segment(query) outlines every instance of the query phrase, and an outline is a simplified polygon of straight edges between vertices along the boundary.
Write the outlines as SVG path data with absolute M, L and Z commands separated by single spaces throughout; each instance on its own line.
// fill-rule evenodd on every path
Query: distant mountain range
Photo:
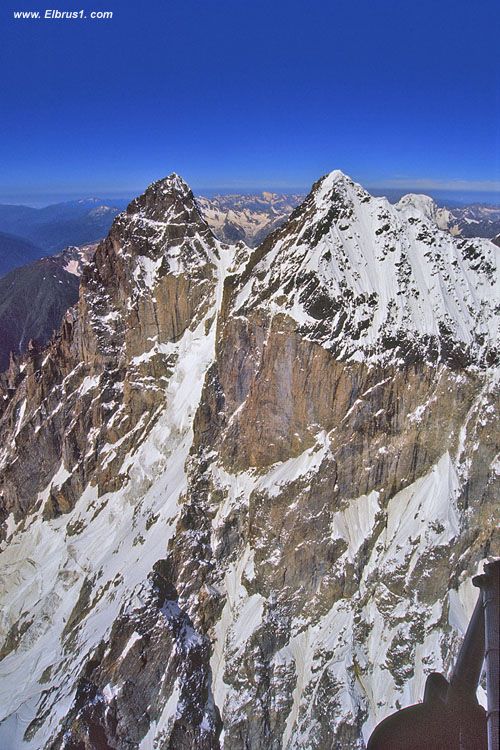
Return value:
M 7 205 L 0 205 L 0 231 L 23 239 L 40 249 L 38 257 L 51 253 L 55 253 L 70 245 L 79 245 L 100 240 L 107 234 L 115 217 L 122 210 L 115 206 L 104 205 L 97 199 L 87 199 L 56 204 L 39 209 L 25 206 Z M 0 243 L 0 260 L 6 255 Z
M 269 192 L 263 192 L 259 194 L 243 195 L 216 195 L 213 199 L 198 195 L 197 200 L 203 216 L 216 236 L 223 241 L 230 242 L 244 241 L 250 247 L 257 247 L 266 236 L 283 224 L 288 216 L 305 198 L 305 194 L 281 195 Z M 441 206 L 430 196 L 409 194 L 398 199 L 390 202 L 402 205 L 409 200 L 418 202 L 428 217 L 437 223 L 440 228 L 465 237 L 480 237 L 493 238 L 500 234 L 500 206 L 476 204 L 461 206 Z
M 35 340 L 38 345 L 45 345 L 59 327 L 65 311 L 78 301 L 80 277 L 83 266 L 91 257 L 97 245 L 90 245 L 82 247 L 69 247 L 60 253 L 53 256 L 41 258 L 13 270 L 0 278 L 0 372 L 9 366 L 9 356 L 11 351 L 22 354 L 27 350 L 30 340 Z
M 79 282 L 82 264 L 89 255 L 89 246 L 106 236 L 115 218 L 121 211 L 120 207 L 104 205 L 99 199 L 87 199 L 51 205 L 39 209 L 26 206 L 0 205 L 0 371 L 8 367 L 10 351 L 23 354 L 32 338 L 40 345 L 44 345 L 59 326 L 64 312 L 77 301 Z
M 197 196 L 197 202 L 203 216 L 216 236 L 223 241 L 232 243 L 242 241 L 250 247 L 257 247 L 263 239 L 283 223 L 295 207 L 300 204 L 306 195 L 300 194 L 288 195 L 269 192 L 265 191 L 259 194 L 243 195 L 237 194 L 217 195 L 212 198 Z
M 31 242 L 18 236 L 2 232 L 0 232 L 0 277 L 17 267 L 25 265 L 41 257 L 45 253 L 42 249 Z
M 456 220 L 456 224 L 460 234 L 466 237 L 482 237 L 493 238 L 500 234 L 500 207 L 477 204 L 470 205 L 451 209 L 451 213 Z
M 59 203 L 39 209 L 26 206 L 0 204 L 0 276 L 13 268 L 49 254 L 58 252 L 70 245 L 77 246 L 98 241 L 106 236 L 114 219 L 122 209 L 122 205 L 107 206 L 99 199 L 92 198 L 82 200 Z M 305 194 L 279 194 L 267 191 L 256 194 L 220 194 L 210 198 L 202 195 L 196 197 L 203 216 L 218 238 L 227 242 L 244 241 L 249 247 L 255 247 L 269 234 L 281 225 L 296 206 L 304 200 Z M 435 207 L 434 211 L 440 213 L 442 227 L 464 236 L 496 237 L 500 232 L 500 206 L 474 204 L 463 206 L 438 207 L 437 203 L 427 197 Z

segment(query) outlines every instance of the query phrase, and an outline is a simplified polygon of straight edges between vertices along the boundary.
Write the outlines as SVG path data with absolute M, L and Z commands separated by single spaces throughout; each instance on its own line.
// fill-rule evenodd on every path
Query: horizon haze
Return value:
M 500 12 L 497 2 L 485 0 L 480 12 L 468 3 L 423 1 L 414 7 L 392 1 L 328 4 L 315 0 L 306 7 L 296 0 L 240 5 L 221 0 L 216 5 L 189 0 L 181 4 L 149 0 L 139 9 L 131 0 L 107 0 L 105 9 L 113 16 L 99 19 L 14 18 L 20 4 L 11 4 L 4 10 L 0 50 L 5 76 L 2 92 L 0 202 L 32 196 L 39 204 L 50 196 L 139 194 L 154 180 L 176 171 L 200 194 L 215 185 L 239 192 L 261 186 L 281 193 L 310 184 L 336 167 L 369 189 L 381 187 L 430 193 L 433 189 L 500 193 L 500 141 L 498 85 Z M 65 1 L 61 10 L 75 10 Z

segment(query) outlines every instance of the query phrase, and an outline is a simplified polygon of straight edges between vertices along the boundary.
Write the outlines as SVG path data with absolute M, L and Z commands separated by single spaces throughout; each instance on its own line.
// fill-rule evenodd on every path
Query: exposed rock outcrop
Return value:
M 475 602 L 471 578 L 486 557 L 499 553 L 500 422 L 498 248 L 487 240 L 462 240 L 440 231 L 415 205 L 392 207 L 383 199 L 375 199 L 338 171 L 319 181 L 301 207 L 255 250 L 219 243 L 201 217 L 189 187 L 175 174 L 154 184 L 120 215 L 83 274 L 78 305 L 67 313 L 61 333 L 43 351 L 34 346 L 22 360 L 13 359 L 2 381 L 1 424 L 2 617 L 0 738 L 9 746 L 53 750 L 135 749 L 262 750 L 361 748 L 375 723 L 392 711 L 421 697 L 427 673 L 449 669 Z

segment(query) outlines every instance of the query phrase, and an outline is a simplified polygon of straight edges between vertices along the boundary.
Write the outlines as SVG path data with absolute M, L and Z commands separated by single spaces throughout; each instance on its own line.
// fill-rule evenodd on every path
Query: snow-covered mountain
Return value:
M 406 209 L 416 209 L 419 214 L 422 214 L 436 224 L 438 228 L 450 231 L 454 235 L 459 235 L 461 232 L 458 226 L 457 220 L 453 212 L 449 209 L 445 207 L 439 207 L 431 196 L 423 194 L 415 194 L 411 193 L 404 196 L 395 204 L 397 209 L 403 211 Z
M 382 198 L 374 198 L 339 172 L 333 172 L 319 183 L 283 229 L 273 234 L 254 255 L 246 271 L 246 280 L 235 301 L 236 312 L 242 309 L 245 313 L 263 303 L 293 318 L 304 336 L 319 343 L 340 358 L 374 362 L 405 361 L 416 357 L 431 361 L 456 357 L 469 361 L 495 357 L 499 335 L 499 317 L 500 283 L 497 272 L 497 250 L 490 242 L 481 240 L 455 240 L 447 233 L 437 231 L 433 221 L 427 221 L 418 203 L 402 201 L 393 208 Z
M 412 206 L 416 207 L 430 219 L 436 223 L 439 228 L 446 229 L 456 236 L 494 238 L 500 230 L 500 206 L 492 206 L 481 204 L 474 204 L 450 207 L 439 207 L 430 196 L 418 194 L 409 194 L 402 197 L 396 205 L 401 208 Z
M 451 212 L 455 218 L 457 229 L 464 236 L 473 237 L 478 236 L 491 238 L 497 235 L 500 231 L 500 206 L 477 204 L 466 205 L 466 206 L 452 208 Z
M 295 207 L 304 199 L 306 195 L 296 194 L 279 194 L 265 191 L 260 194 L 243 195 L 239 194 L 217 195 L 212 198 L 197 196 L 197 202 L 203 216 L 216 236 L 223 241 L 231 243 L 242 241 L 250 247 L 255 247 L 269 234 L 284 223 L 286 219 Z
M 429 671 L 449 672 L 476 599 L 471 579 L 488 556 L 500 554 L 499 248 L 488 240 L 456 238 L 439 228 L 413 200 L 394 205 L 371 196 L 339 171 L 318 180 L 306 200 L 256 249 L 221 243 L 206 224 L 187 185 L 176 174 L 152 185 L 119 216 L 82 275 L 79 304 L 67 313 L 60 333 L 43 351 L 32 349 L 1 378 L 0 518 L 3 524 L 0 588 L 0 746 L 41 750 L 131 750 L 320 750 L 361 748 L 376 723 L 398 707 L 420 700 Z
M 242 241 L 251 247 L 256 247 L 269 234 L 283 224 L 295 207 L 305 199 L 305 194 L 279 195 L 268 191 L 257 195 L 242 195 L 238 194 L 218 195 L 213 198 L 198 196 L 197 201 L 203 216 L 217 237 L 223 241 L 232 242 Z M 416 208 L 441 229 L 446 229 L 455 236 L 493 238 L 500 232 L 500 207 L 477 204 L 450 207 L 438 206 L 434 199 L 427 195 L 411 193 L 402 197 L 396 205 L 400 208 L 412 206 Z

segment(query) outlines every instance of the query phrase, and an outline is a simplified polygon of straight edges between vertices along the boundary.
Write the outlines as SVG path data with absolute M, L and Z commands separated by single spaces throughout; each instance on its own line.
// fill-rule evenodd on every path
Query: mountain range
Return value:
M 218 195 L 212 198 L 198 196 L 197 201 L 203 216 L 218 238 L 227 242 L 244 241 L 249 247 L 255 247 L 263 241 L 265 237 L 281 225 L 296 206 L 305 199 L 306 194 L 278 194 L 265 191 L 259 194 L 240 195 L 236 194 Z M 402 206 L 407 202 L 419 205 L 421 210 L 441 228 L 445 229 L 458 236 L 494 238 L 500 234 L 500 206 L 477 204 L 447 206 L 437 202 L 429 196 L 424 195 L 408 194 L 390 202 Z
M 98 199 L 86 199 L 55 204 L 42 208 L 4 204 L 0 206 L 0 232 L 7 233 L 29 242 L 39 248 L 39 254 L 29 260 L 34 260 L 50 253 L 56 253 L 71 245 L 87 244 L 102 239 L 107 233 L 116 215 L 120 212 L 121 208 L 103 205 Z M 9 252 L 5 248 L 0 236 L 0 273 L 5 273 L 3 264 L 9 260 Z
M 40 345 L 47 343 L 53 330 L 59 327 L 64 311 L 77 300 L 77 283 L 75 277 L 65 277 L 48 286 L 47 279 L 57 277 L 46 274 L 47 257 L 43 263 L 33 263 L 27 270 L 20 267 L 45 255 L 42 249 L 19 237 L 0 234 L 0 292 L 3 298 L 0 314 L 0 371 L 7 367 L 11 350 L 17 353 L 24 353 L 30 340 L 34 339 Z M 243 242 L 250 247 L 255 247 L 283 223 L 297 205 L 304 199 L 305 195 L 278 194 L 265 191 L 259 194 L 243 195 L 239 194 L 217 195 L 212 198 L 197 196 L 197 203 L 203 217 L 219 240 L 232 243 Z M 42 211 L 45 234 L 61 236 L 71 243 L 69 252 L 74 252 L 73 245 L 84 237 L 98 239 L 107 232 L 119 209 L 104 206 L 96 198 L 51 206 Z M 483 205 L 447 208 L 438 206 L 430 196 L 409 194 L 400 199 L 396 206 L 417 205 L 432 222 L 455 235 L 495 237 L 500 230 L 500 209 Z M 22 206 L 0 206 L 0 218 L 4 208 L 4 220 L 10 215 L 10 225 L 19 230 L 19 214 L 27 210 L 32 222 L 40 213 Z M 38 234 L 41 225 L 38 217 L 31 234 L 43 244 L 43 238 Z M 34 313 L 22 300 L 36 298 L 38 313 Z M 60 253 L 51 262 L 63 270 Z M 20 269 L 6 281 L 1 276 L 16 268 Z M 94 224 L 97 216 L 102 223 Z M 74 220 L 67 220 L 71 214 Z M 500 244 L 498 236 L 494 241 Z M 75 221 L 75 211 L 79 218 Z
M 33 243 L 18 236 L 0 232 L 0 278 L 10 271 L 27 264 L 42 257 L 44 253 L 41 248 L 33 244 Z
M 499 358 L 500 312 L 499 248 L 487 239 L 459 237 L 438 226 L 427 202 L 411 196 L 395 205 L 373 196 L 338 170 L 320 179 L 287 219 L 255 248 L 220 241 L 208 226 L 188 185 L 175 174 L 151 185 L 121 213 L 82 271 L 78 303 L 66 312 L 60 330 L 44 349 L 33 346 L 0 377 L 0 602 L 0 746 L 30 750 L 327 750 L 361 750 L 376 723 L 398 708 L 419 701 L 429 672 L 449 673 L 476 601 L 472 579 L 487 558 L 500 554 L 500 377 Z
M 216 236 L 223 241 L 233 243 L 242 241 L 250 247 L 256 247 L 269 234 L 281 225 L 293 210 L 306 196 L 301 194 L 278 194 L 265 191 L 260 194 L 241 195 L 237 194 L 217 195 L 210 199 L 203 196 L 197 196 L 197 202 L 203 216 Z
M 8 368 L 10 359 L 10 353 L 22 354 L 26 351 L 31 340 L 35 340 L 38 346 L 44 346 L 60 326 L 63 317 L 68 308 L 75 304 L 78 300 L 80 277 L 83 267 L 95 250 L 96 244 L 79 247 L 69 247 L 57 254 L 39 259 L 15 269 L 0 277 L 0 372 Z

